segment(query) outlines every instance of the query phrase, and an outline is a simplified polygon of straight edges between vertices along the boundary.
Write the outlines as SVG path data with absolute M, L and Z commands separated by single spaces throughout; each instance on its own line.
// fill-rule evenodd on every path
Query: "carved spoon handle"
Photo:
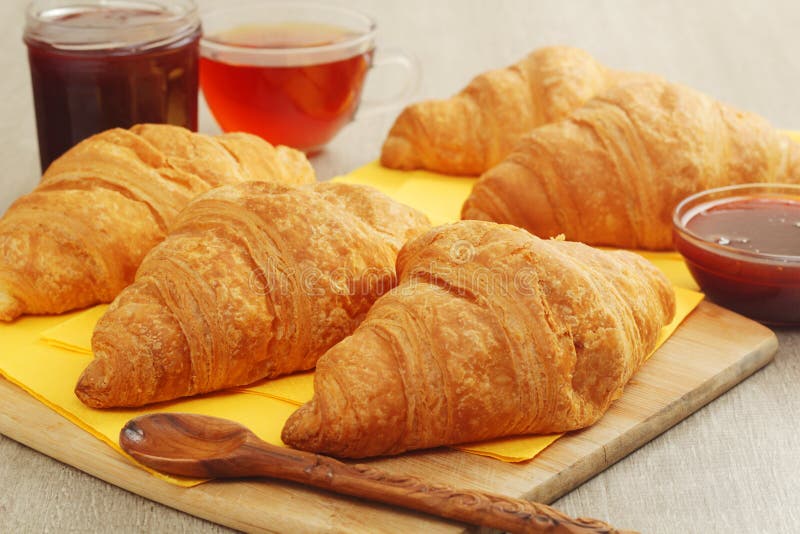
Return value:
M 329 457 L 296 450 L 275 447 L 253 437 L 247 444 L 252 446 L 252 467 L 258 465 L 262 474 L 295 481 L 340 493 L 416 510 L 472 524 L 501 529 L 513 533 L 551 533 L 555 534 L 614 533 L 622 532 L 599 520 L 582 518 L 574 519 L 546 505 L 500 495 L 470 490 L 459 490 L 446 485 L 429 483 L 411 476 L 394 475 L 364 464 L 346 464 Z M 280 472 L 276 474 L 276 464 L 281 465 Z

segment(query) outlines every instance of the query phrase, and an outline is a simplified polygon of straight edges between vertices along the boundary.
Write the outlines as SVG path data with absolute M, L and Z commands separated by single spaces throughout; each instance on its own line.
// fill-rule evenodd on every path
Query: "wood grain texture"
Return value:
M 564 436 L 530 462 L 510 464 L 453 450 L 441 449 L 364 462 L 381 469 L 465 488 L 492 492 L 549 503 L 652 439 L 771 361 L 777 347 L 776 337 L 768 328 L 704 301 L 642 368 L 603 419 L 590 428 Z M 248 532 L 312 532 L 327 531 L 362 532 L 457 532 L 465 530 L 461 524 L 278 481 L 214 481 L 186 490 L 156 479 L 9 383 L 0 380 L 0 433 L 115 485 L 199 517 Z M 587 509 L 583 515 L 600 515 Z

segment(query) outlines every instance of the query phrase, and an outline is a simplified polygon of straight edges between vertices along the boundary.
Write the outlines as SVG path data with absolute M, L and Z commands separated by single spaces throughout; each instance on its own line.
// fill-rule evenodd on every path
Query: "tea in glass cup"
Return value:
M 412 59 L 402 53 L 380 54 L 375 48 L 376 23 L 366 15 L 344 8 L 292 2 L 264 4 L 219 10 L 204 16 L 205 34 L 201 42 L 200 85 L 211 112 L 223 131 L 244 131 L 258 135 L 272 143 L 287 145 L 310 153 L 320 150 L 345 125 L 353 119 L 360 104 L 363 86 L 369 69 L 379 64 L 396 64 L 406 69 L 408 82 L 402 93 L 389 100 L 395 102 L 407 97 L 416 85 L 418 70 Z M 384 109 L 391 103 L 383 102 L 379 108 Z

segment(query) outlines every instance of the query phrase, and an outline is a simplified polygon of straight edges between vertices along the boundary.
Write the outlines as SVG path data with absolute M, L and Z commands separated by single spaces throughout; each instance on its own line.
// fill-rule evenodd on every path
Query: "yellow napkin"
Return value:
M 40 337 L 43 342 L 57 348 L 92 356 L 91 338 L 96 323 L 107 309 L 108 305 L 103 304 L 92 307 L 81 313 L 72 313 L 62 317 L 70 317 L 56 325 L 41 332 Z
M 206 414 L 236 420 L 246 425 L 265 441 L 281 445 L 280 432 L 286 419 L 301 404 L 310 400 L 313 394 L 313 373 L 302 373 L 220 393 L 155 405 L 144 409 L 93 410 L 85 406 L 74 396 L 73 389 L 79 376 L 91 358 L 91 334 L 96 322 L 107 306 L 98 306 L 88 310 L 58 316 L 24 317 L 13 323 L 0 325 L 0 374 L 73 422 L 122 453 L 117 441 L 120 430 L 129 419 L 152 411 L 177 411 Z M 426 213 L 435 225 L 458 220 L 461 205 L 471 189 L 474 179 L 442 176 L 422 171 L 406 172 L 389 170 L 372 163 L 335 180 L 375 186 L 400 201 L 415 207 Z M 679 255 L 671 253 L 642 253 L 666 273 L 675 285 L 689 289 L 677 289 L 678 311 L 675 321 L 662 332 L 661 344 L 701 300 L 703 295 L 691 290 L 695 287 Z M 504 439 L 459 447 L 466 451 L 513 462 L 531 459 L 560 436 L 555 435 Z M 163 479 L 185 487 L 201 482 L 153 473 Z
M 143 409 L 94 410 L 83 405 L 72 392 L 80 374 L 92 358 L 91 353 L 73 346 L 69 349 L 54 345 L 52 338 L 45 341 L 40 337 L 40 332 L 54 329 L 58 321 L 70 323 L 83 329 L 59 329 L 72 339 L 90 337 L 94 322 L 100 317 L 95 309 L 54 317 L 23 317 L 13 323 L 0 323 L 0 346 L 4 347 L 0 355 L 0 374 L 82 428 L 124 454 L 117 442 L 120 430 L 128 420 L 142 414 L 158 411 L 177 411 L 203 414 L 234 419 L 246 425 L 263 439 L 271 443 L 280 444 L 280 432 L 285 421 L 297 406 L 267 396 L 242 392 L 225 392 L 156 405 Z M 184 486 L 191 486 L 201 481 L 164 475 L 150 471 L 163 479 Z M 67 345 L 62 339 L 60 344 Z
M 462 204 L 469 194 L 476 179 L 471 177 L 462 177 L 448 176 L 425 171 L 401 171 L 385 168 L 376 162 L 372 162 L 344 176 L 338 177 L 332 181 L 369 185 L 378 189 L 402 203 L 416 208 L 426 214 L 434 226 L 459 220 Z

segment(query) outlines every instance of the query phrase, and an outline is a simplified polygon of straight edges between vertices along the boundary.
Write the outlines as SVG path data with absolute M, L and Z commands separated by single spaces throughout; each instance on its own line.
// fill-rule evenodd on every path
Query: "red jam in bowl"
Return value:
M 682 254 L 691 273 L 700 287 L 711 300 L 738 313 L 768 324 L 783 325 L 800 325 L 800 185 L 770 184 L 747 184 L 708 190 L 688 197 L 677 206 L 673 218 L 673 233 L 675 248 Z

